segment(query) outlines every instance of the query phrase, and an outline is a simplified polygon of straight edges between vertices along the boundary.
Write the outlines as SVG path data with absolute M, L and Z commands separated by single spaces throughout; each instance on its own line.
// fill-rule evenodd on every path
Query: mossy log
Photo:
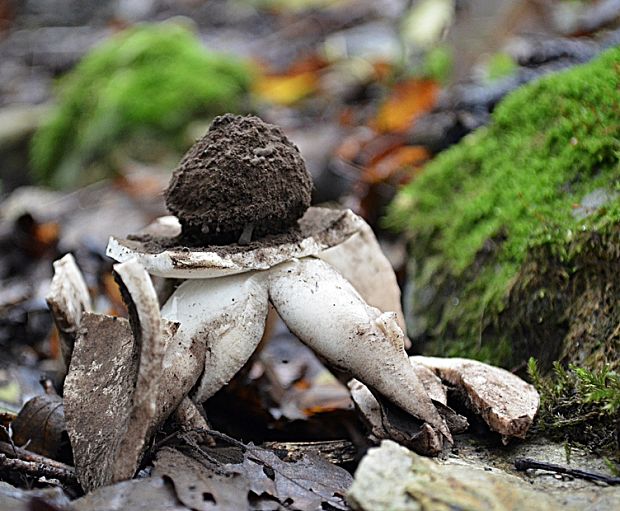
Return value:
M 490 125 L 475 132 L 428 164 L 423 173 L 400 192 L 390 207 L 386 224 L 409 233 L 411 264 L 409 299 L 410 333 L 428 353 L 471 357 L 512 368 L 520 366 L 532 355 L 544 371 L 557 359 L 591 367 L 607 364 L 618 369 L 620 340 L 620 48 L 613 48 L 587 64 L 540 79 L 512 93 L 497 106 Z

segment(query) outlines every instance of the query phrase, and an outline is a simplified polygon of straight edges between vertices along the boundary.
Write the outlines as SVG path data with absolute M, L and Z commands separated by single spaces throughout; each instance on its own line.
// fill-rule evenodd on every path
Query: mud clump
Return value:
M 225 244 L 237 242 L 242 236 L 246 242 L 270 234 L 282 233 L 297 226 L 297 221 L 311 204 L 312 181 L 297 147 L 289 141 L 279 127 L 265 123 L 257 117 L 227 114 L 215 118 L 207 134 L 190 148 L 174 172 L 165 195 L 167 209 L 178 217 L 182 227 L 182 238 L 188 245 Z

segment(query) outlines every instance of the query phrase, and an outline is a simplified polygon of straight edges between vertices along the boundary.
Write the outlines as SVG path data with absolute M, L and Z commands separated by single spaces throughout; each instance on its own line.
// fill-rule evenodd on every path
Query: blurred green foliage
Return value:
M 113 152 L 118 145 L 140 138 L 150 138 L 160 144 L 183 150 L 182 133 L 188 122 L 197 117 L 214 115 L 228 111 L 238 111 L 244 94 L 251 82 L 251 71 L 248 64 L 229 56 L 207 51 L 193 32 L 180 24 L 168 22 L 159 24 L 146 24 L 121 32 L 87 54 L 73 70 L 59 80 L 56 107 L 34 136 L 31 148 L 32 165 L 39 181 L 57 187 L 72 186 L 93 180 L 85 168 L 98 167 L 108 174 L 114 169 Z
M 485 67 L 486 69 L 486 79 L 489 81 L 493 81 L 510 76 L 519 68 L 514 60 L 509 54 L 503 52 L 499 52 L 492 55 L 487 62 Z
M 451 76 L 454 63 L 454 58 L 453 53 L 450 47 L 441 45 L 433 48 L 426 53 L 420 75 L 431 78 L 441 83 L 447 83 Z
M 391 205 L 386 224 L 409 234 L 416 268 L 412 288 L 422 293 L 434 290 L 433 301 L 414 296 L 414 315 L 440 344 L 436 348 L 444 354 L 479 357 L 495 363 L 510 364 L 510 342 L 506 326 L 497 322 L 516 279 L 533 279 L 532 275 L 519 273 L 532 248 L 544 246 L 563 267 L 568 279 L 573 270 L 571 260 L 584 250 L 579 237 L 593 231 L 600 237 L 620 223 L 620 90 L 620 47 L 607 51 L 591 63 L 543 78 L 512 93 L 497 106 L 490 125 L 475 132 L 436 157 L 421 174 L 402 190 Z M 605 205 L 584 218 L 575 215 L 575 209 L 587 195 L 601 189 L 610 198 Z M 498 335 L 485 344 L 482 334 L 488 326 Z M 541 290 L 554 296 L 558 290 Z M 523 304 L 524 309 L 532 309 L 534 304 Z

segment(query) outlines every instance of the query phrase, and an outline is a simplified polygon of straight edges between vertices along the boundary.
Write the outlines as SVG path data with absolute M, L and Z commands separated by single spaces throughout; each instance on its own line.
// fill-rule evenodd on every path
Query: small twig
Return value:
M 56 479 L 65 484 L 73 486 L 79 486 L 73 469 L 69 470 L 31 461 L 26 461 L 16 458 L 10 458 L 4 454 L 0 453 L 0 470 L 4 469 L 11 470 L 34 477 L 44 477 L 52 479 Z
M 578 478 L 591 481 L 602 482 L 611 485 L 620 485 L 620 477 L 613 477 L 602 474 L 587 471 L 579 469 L 574 469 L 550 463 L 542 462 L 527 458 L 516 458 L 514 462 L 515 468 L 520 471 L 524 471 L 530 469 L 538 469 L 572 476 Z
M 1 441 L 0 442 L 0 454 L 6 455 L 9 458 L 15 458 L 24 461 L 42 464 L 64 471 L 73 472 L 73 467 L 27 450 L 23 448 Z
M 250 450 L 250 446 L 247 445 L 242 442 L 231 437 L 223 433 L 217 431 L 211 430 L 198 429 L 197 431 L 204 434 L 209 435 L 224 441 L 242 449 L 243 451 Z

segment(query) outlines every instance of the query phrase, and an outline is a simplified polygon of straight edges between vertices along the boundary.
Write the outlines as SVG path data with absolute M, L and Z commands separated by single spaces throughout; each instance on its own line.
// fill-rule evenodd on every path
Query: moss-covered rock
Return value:
M 593 367 L 605 363 L 618 367 L 620 334 L 620 48 L 607 51 L 588 64 L 538 80 L 512 93 L 499 104 L 488 127 L 478 130 L 428 164 L 422 174 L 400 192 L 390 209 L 386 224 L 409 233 L 411 240 L 411 332 L 419 341 L 428 341 L 427 350 L 435 354 L 468 356 L 514 368 L 533 354 L 545 370 L 558 358 Z
M 142 152 L 157 152 L 162 147 L 186 149 L 182 136 L 187 125 L 194 118 L 239 110 L 241 97 L 250 85 L 251 75 L 248 65 L 230 56 L 207 51 L 193 32 L 178 23 L 168 22 L 157 24 L 146 24 L 121 32 L 87 54 L 72 71 L 58 82 L 58 103 L 47 120 L 35 135 L 31 149 L 32 163 L 40 181 L 60 187 L 91 181 L 84 169 L 94 163 L 104 170 L 112 168 L 113 149 L 121 143 L 134 148 L 140 143 L 146 146 Z M 145 144 L 149 139 L 155 143 Z

